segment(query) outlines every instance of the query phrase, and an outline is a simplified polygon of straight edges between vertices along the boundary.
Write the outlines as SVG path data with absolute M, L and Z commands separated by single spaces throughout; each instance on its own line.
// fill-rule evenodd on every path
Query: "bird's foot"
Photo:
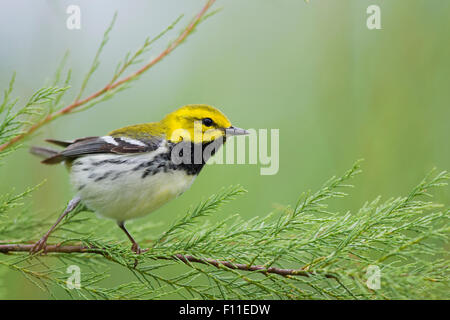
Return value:
M 131 250 L 137 254 L 140 254 L 145 252 L 149 250 L 148 248 L 142 249 L 140 247 L 137 243 L 133 243 L 133 246 L 132 244 Z
M 30 254 L 35 254 L 41 251 L 43 251 L 44 254 L 46 254 L 47 241 L 48 237 L 45 236 L 40 239 L 40 240 L 36 242 L 30 251 Z
M 145 252 L 149 250 L 148 248 L 142 249 L 141 249 L 137 243 L 133 243 L 132 247 L 131 248 L 132 251 L 139 255 L 140 254 Z M 136 268 L 138 264 L 138 259 L 135 259 L 134 264 L 134 268 Z

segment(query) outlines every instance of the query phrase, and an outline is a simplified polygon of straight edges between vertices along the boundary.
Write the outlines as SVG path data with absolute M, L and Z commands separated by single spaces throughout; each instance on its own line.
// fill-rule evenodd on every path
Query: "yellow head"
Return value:
M 160 123 L 166 128 L 166 138 L 171 141 L 176 143 L 182 141 L 191 141 L 195 143 L 201 143 L 210 142 L 218 138 L 231 135 L 240 135 L 247 134 L 246 130 L 231 126 L 230 122 L 224 114 L 212 106 L 198 104 L 200 105 L 186 105 L 167 115 Z

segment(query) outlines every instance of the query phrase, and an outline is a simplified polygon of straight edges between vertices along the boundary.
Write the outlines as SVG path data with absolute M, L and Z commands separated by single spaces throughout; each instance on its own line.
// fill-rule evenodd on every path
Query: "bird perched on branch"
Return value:
M 132 243 L 132 250 L 139 254 L 142 250 L 125 227 L 125 221 L 147 215 L 169 201 L 177 197 L 189 188 L 207 161 L 221 146 L 229 136 L 249 134 L 246 130 L 233 127 L 225 115 L 215 108 L 207 105 L 187 105 L 169 114 L 159 122 L 134 125 L 115 130 L 104 136 L 83 138 L 72 141 L 46 140 L 49 142 L 65 148 L 61 151 L 38 147 L 32 147 L 30 152 L 45 158 L 41 163 L 50 164 L 64 163 L 70 171 L 71 182 L 76 191 L 76 195 L 69 203 L 66 209 L 51 228 L 34 246 L 31 252 L 35 253 L 45 249 L 48 237 L 60 221 L 81 203 L 101 217 L 115 219 Z

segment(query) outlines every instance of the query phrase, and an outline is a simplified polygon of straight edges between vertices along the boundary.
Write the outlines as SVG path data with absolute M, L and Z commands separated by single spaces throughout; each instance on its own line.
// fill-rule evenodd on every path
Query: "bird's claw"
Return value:
M 131 250 L 137 254 L 140 254 L 145 252 L 149 250 L 148 248 L 142 249 L 140 247 L 137 243 L 134 243 L 131 248 Z
M 145 252 L 149 250 L 148 248 L 142 249 L 141 249 L 137 243 L 133 243 L 132 247 L 131 248 L 132 251 L 139 255 L 140 254 Z M 138 259 L 135 259 L 134 264 L 134 268 L 136 268 L 138 264 Z
M 36 242 L 30 251 L 30 254 L 35 254 L 41 251 L 43 251 L 44 254 L 48 253 L 46 252 L 47 246 L 46 241 L 47 243 L 47 239 L 45 236 L 38 241 Z

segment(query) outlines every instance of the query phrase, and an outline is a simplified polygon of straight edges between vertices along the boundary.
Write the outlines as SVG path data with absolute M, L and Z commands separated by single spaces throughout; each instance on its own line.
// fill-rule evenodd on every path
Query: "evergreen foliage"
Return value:
M 157 299 L 174 297 L 202 299 L 416 299 L 449 298 L 448 253 L 445 248 L 449 238 L 449 208 L 431 201 L 430 194 L 435 188 L 444 187 L 450 177 L 447 172 L 431 173 L 405 196 L 384 200 L 377 198 L 364 204 L 357 212 L 338 212 L 326 206 L 330 200 L 346 196 L 352 178 L 360 172 L 359 161 L 352 168 L 341 176 L 332 178 L 316 191 L 302 194 L 296 204 L 260 217 L 245 220 L 238 215 L 226 215 L 217 223 L 209 223 L 209 217 L 219 211 L 224 204 L 245 193 L 243 187 L 235 186 L 221 190 L 190 209 L 153 240 L 148 238 L 150 223 L 131 229 L 137 240 L 150 250 L 143 254 L 135 255 L 117 229 L 105 235 L 104 230 L 111 227 L 111 221 L 100 221 L 84 208 L 79 208 L 63 221 L 50 238 L 49 244 L 59 243 L 60 248 L 70 248 L 74 251 L 51 252 L 46 255 L 30 255 L 23 251 L 49 228 L 58 212 L 53 212 L 43 219 L 42 214 L 29 210 L 29 199 L 36 187 L 31 187 L 20 193 L 0 194 L 0 253 L 0 280 L 8 269 L 19 273 L 53 297 L 60 297 L 61 288 L 72 298 L 101 299 Z M 22 134 L 49 115 L 63 107 L 62 99 L 69 87 L 71 71 L 60 81 L 67 55 L 55 74 L 53 85 L 39 89 L 22 105 L 11 97 L 15 79 L 13 75 L 0 106 L 0 145 Z M 147 39 L 136 52 L 127 54 L 118 65 L 109 85 L 113 85 L 130 66 L 141 63 L 141 57 L 155 40 L 160 38 L 181 19 L 177 20 L 153 40 Z M 101 282 L 110 275 L 109 269 L 119 266 L 135 279 L 112 287 L 105 287 Z M 113 22 L 105 33 L 100 47 L 75 99 L 75 104 L 81 98 L 92 75 L 98 67 L 100 54 L 107 41 Z M 67 289 L 67 267 L 71 265 L 79 265 L 82 271 L 80 289 Z M 111 97 L 130 83 L 121 81 L 114 89 L 87 102 L 80 111 Z M 370 289 L 367 284 L 369 266 L 377 266 L 381 273 L 380 289 Z M 0 162 L 16 150 L 19 145 L 9 146 L 0 151 Z M 0 295 L 6 298 L 8 289 L 0 283 Z M 134 268 L 135 258 L 140 263 Z M 129 78 L 135 80 L 138 74 Z

